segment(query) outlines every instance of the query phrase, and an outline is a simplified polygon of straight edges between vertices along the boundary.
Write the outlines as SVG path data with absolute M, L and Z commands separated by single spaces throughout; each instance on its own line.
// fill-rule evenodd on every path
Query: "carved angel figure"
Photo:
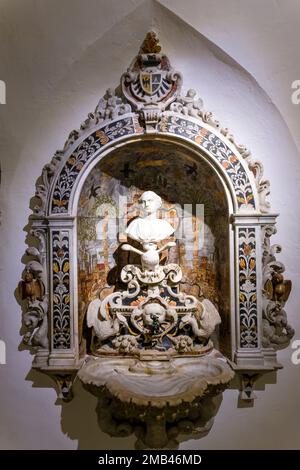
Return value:
M 292 283 L 290 280 L 284 280 L 284 276 L 278 272 L 272 274 L 272 279 L 268 279 L 265 284 L 265 289 L 267 293 L 269 299 L 277 301 L 286 302 L 289 296 L 291 291 Z
M 203 102 L 200 98 L 196 98 L 196 91 L 193 89 L 189 89 L 186 94 L 186 96 L 181 95 L 177 97 L 177 101 L 173 102 L 171 105 L 171 110 L 173 111 L 182 113 L 187 116 L 189 115 L 195 117 L 199 115 L 203 106 Z
M 36 300 L 42 300 L 45 293 L 45 289 L 42 280 L 34 278 L 33 272 L 27 269 L 24 276 L 24 280 L 21 280 L 20 285 L 20 293 L 22 300 L 26 299 L 33 303 Z

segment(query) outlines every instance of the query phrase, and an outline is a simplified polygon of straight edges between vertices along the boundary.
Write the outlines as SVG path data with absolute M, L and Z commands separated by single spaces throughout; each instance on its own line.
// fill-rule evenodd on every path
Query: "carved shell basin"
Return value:
M 214 350 L 204 357 L 177 358 L 165 361 L 141 361 L 131 358 L 91 358 L 79 371 L 78 376 L 84 384 L 99 387 L 104 387 L 114 396 L 124 402 L 133 403 L 140 406 L 150 406 L 161 408 L 165 406 L 176 406 L 183 402 L 189 403 L 204 395 L 209 387 L 214 388 L 228 384 L 234 375 L 225 358 L 218 351 Z

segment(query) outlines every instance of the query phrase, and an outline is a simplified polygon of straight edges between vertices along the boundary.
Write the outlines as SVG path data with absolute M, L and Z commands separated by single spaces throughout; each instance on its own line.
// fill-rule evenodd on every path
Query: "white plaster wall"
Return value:
M 218 1 L 218 16 L 205 9 L 208 2 L 200 0 L 203 8 L 195 13 L 201 18 L 198 32 L 158 3 L 138 0 L 63 0 L 3 0 L 0 4 L 0 78 L 7 84 L 7 105 L 0 105 L 2 174 L 1 197 L 2 224 L 1 229 L 1 267 L 0 336 L 7 344 L 7 365 L 0 365 L 0 448 L 22 449 L 133 448 L 134 438 L 112 440 L 98 429 L 95 410 L 96 399 L 83 390 L 78 382 L 75 388 L 75 398 L 70 404 L 58 404 L 49 378 L 36 372 L 30 372 L 31 358 L 27 351 L 19 352 L 20 309 L 13 295 L 22 271 L 21 259 L 25 249 L 25 230 L 30 212 L 29 202 L 34 192 L 34 186 L 44 164 L 49 162 L 56 149 L 62 147 L 69 132 L 78 127 L 89 111 L 93 110 L 107 87 L 118 85 L 120 77 L 136 54 L 147 31 L 154 28 L 158 31 L 162 45 L 174 66 L 184 74 L 184 87 L 198 89 L 207 109 L 212 110 L 225 126 L 230 127 L 241 142 L 245 143 L 265 166 L 265 174 L 272 182 L 272 209 L 281 213 L 278 224 L 278 234 L 273 241 L 282 244 L 284 250 L 280 258 L 286 265 L 286 277 L 293 279 L 294 287 L 287 306 L 290 322 L 296 329 L 295 338 L 300 338 L 300 320 L 298 306 L 300 302 L 299 265 L 300 210 L 298 201 L 300 168 L 299 154 L 284 120 L 271 100 L 250 74 L 214 44 L 201 35 L 201 25 L 218 17 L 218 24 L 222 24 L 219 12 L 223 12 L 225 22 L 228 14 L 223 1 Z M 227 390 L 212 429 L 204 439 L 182 443 L 182 449 L 251 448 L 300 448 L 298 426 L 300 415 L 300 366 L 291 365 L 289 348 L 278 353 L 284 369 L 278 373 L 277 384 L 266 385 L 266 391 L 258 391 L 254 408 L 237 408 L 237 390 Z M 194 10 L 194 1 L 183 2 L 190 15 Z M 243 32 L 240 28 L 235 48 L 244 40 Z
M 299 38 L 300 2 L 295 0 L 191 0 L 187 3 L 180 0 L 161 0 L 160 3 L 170 9 L 220 47 L 250 72 L 268 94 L 284 117 L 299 148 L 300 148 L 299 107 L 292 103 L 291 97 L 293 81 L 300 79 Z

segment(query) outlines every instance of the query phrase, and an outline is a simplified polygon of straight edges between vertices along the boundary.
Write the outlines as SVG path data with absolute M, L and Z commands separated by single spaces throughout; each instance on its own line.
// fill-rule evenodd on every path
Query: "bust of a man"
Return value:
M 140 216 L 132 221 L 130 223 L 126 231 L 127 235 L 134 240 L 138 241 L 143 244 L 148 243 L 156 243 L 169 237 L 174 233 L 174 229 L 166 220 L 158 219 L 156 215 L 157 210 L 161 207 L 162 203 L 161 198 L 154 191 L 147 191 L 142 194 L 139 200 L 144 212 L 143 216 Z

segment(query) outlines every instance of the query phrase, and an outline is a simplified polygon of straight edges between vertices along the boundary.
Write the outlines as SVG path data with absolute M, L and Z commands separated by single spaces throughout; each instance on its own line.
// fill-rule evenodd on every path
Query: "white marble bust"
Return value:
M 139 200 L 144 212 L 144 215 L 137 218 L 130 222 L 126 230 L 126 234 L 132 239 L 138 241 L 143 244 L 146 243 L 156 243 L 169 237 L 174 233 L 174 229 L 166 220 L 158 219 L 156 215 L 157 210 L 161 207 L 162 203 L 161 198 L 154 191 L 147 191 L 142 194 Z

